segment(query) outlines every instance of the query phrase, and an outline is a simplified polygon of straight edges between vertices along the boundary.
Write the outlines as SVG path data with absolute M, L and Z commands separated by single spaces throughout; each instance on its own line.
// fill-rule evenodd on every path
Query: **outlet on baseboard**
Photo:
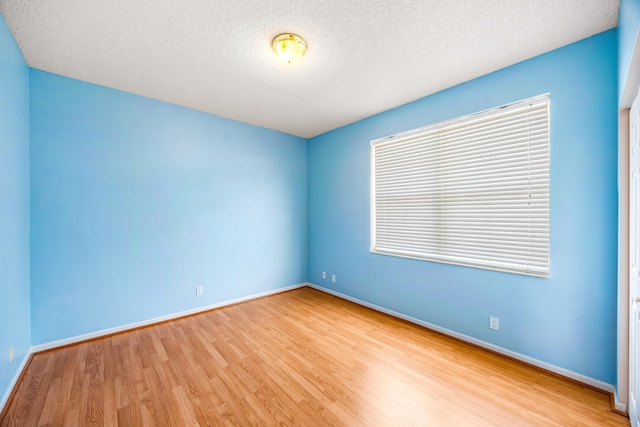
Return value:
M 203 287 L 201 286 L 197 287 L 196 288 L 196 296 L 202 296 L 203 294 Z
M 15 345 L 11 344 L 9 350 L 9 361 L 10 363 L 13 362 L 15 354 L 14 351 L 14 346 Z

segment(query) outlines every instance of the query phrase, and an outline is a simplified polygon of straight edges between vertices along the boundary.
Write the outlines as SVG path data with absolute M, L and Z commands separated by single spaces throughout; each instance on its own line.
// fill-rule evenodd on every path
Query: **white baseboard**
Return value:
M 36 353 L 88 340 L 97 338 L 158 323 L 207 311 L 214 309 L 276 294 L 307 286 L 306 282 L 301 284 L 293 285 L 288 287 L 280 288 L 213 304 L 150 319 L 144 321 L 136 322 L 116 327 L 85 334 L 37 345 L 31 347 L 31 353 Z
M 613 392 L 614 400 L 614 408 L 618 411 L 622 412 L 623 413 L 627 413 L 627 404 L 620 400 L 618 396 L 618 392 L 617 389 Z
M 481 340 L 436 325 L 398 312 L 381 307 L 376 305 L 332 290 L 312 283 L 306 283 L 307 286 L 372 309 L 410 322 L 479 346 L 541 368 L 575 380 L 604 391 L 615 394 L 615 386 L 586 376 L 539 360 Z M 625 411 L 626 407 L 617 401 L 617 395 L 615 405 L 618 410 Z
M 8 402 L 8 400 L 23 372 L 31 356 L 32 352 L 30 350 L 24 357 L 17 371 L 9 385 L 5 394 L 0 402 L 0 413 L 1 415 L 6 405 Z

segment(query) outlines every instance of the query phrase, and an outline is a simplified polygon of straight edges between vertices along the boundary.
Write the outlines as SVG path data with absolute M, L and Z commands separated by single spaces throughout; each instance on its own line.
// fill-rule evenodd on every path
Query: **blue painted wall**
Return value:
M 640 0 L 621 0 L 620 5 L 618 29 L 619 35 L 618 76 L 619 74 L 619 99 L 622 95 L 623 86 L 627 79 L 633 51 L 640 25 Z
M 309 281 L 345 294 L 511 350 L 610 384 L 616 383 L 617 206 L 617 31 L 612 30 L 577 43 L 311 139 L 309 143 Z M 369 146 L 370 140 L 464 115 L 548 92 L 551 94 L 551 279 L 542 279 L 369 253 Z M 489 330 L 489 315 L 500 317 L 500 331 Z M 322 271 L 338 276 L 336 284 L 320 277 Z
M 27 65 L 2 16 L 0 14 L 0 273 L 0 405 L 9 391 L 8 388 L 30 348 L 29 264 L 29 75 Z M 9 363 L 9 348 L 13 343 L 15 350 L 15 359 Z
M 304 282 L 306 278 L 307 147 L 304 139 L 31 69 L 30 73 L 31 131 L 31 281 L 32 341 L 34 345 L 110 328 Z M 195 286 L 204 286 L 204 297 L 195 297 Z

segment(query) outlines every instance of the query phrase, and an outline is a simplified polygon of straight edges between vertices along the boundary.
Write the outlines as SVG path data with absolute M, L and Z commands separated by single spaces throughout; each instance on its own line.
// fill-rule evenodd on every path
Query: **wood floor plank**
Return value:
M 409 323 L 306 287 L 300 289 L 34 355 L 18 386 L 0 427 L 11 426 L 213 426 L 294 425 L 327 426 L 411 426 L 416 425 L 497 426 L 629 426 L 628 419 L 610 411 L 608 395 L 599 391 Z

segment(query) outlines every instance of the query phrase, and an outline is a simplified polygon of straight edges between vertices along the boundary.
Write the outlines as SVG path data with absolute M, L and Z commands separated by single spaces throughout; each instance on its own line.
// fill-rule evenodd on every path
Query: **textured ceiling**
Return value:
M 180 105 L 307 138 L 406 103 L 617 26 L 619 0 L 402 0 L 386 1 L 364 0 L 253 0 L 218 1 L 207 0 L 0 0 L 0 8 L 30 67 Z M 296 32 L 306 39 L 309 51 L 297 64 L 283 65 L 270 49 L 272 37 L 282 32 Z

